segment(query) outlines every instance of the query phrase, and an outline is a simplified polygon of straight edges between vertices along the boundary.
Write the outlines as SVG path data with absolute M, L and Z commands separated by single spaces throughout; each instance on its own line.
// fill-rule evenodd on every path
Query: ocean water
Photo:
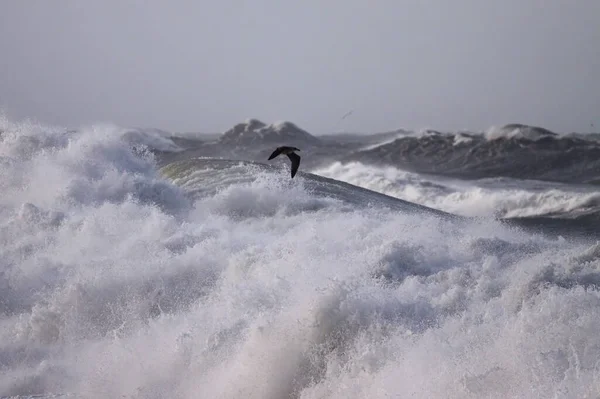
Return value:
M 600 192 L 597 185 L 580 185 L 506 178 L 487 178 L 468 181 L 430 176 L 405 171 L 392 166 L 380 166 L 366 165 L 360 162 L 352 162 L 346 163 L 334 162 L 327 166 L 313 170 L 316 174 L 342 181 L 402 199 L 437 209 L 466 216 L 479 217 L 495 216 L 504 218 L 527 217 L 546 215 L 565 215 L 586 210 L 597 210 L 600 206 Z
M 107 124 L 72 130 L 4 119 L 0 120 L 0 243 L 0 396 L 55 395 L 90 398 L 594 398 L 600 395 L 600 246 L 594 238 L 549 237 L 500 223 L 493 218 L 501 207 L 509 214 L 533 214 L 537 208 L 562 209 L 595 193 L 573 188 L 520 188 L 509 182 L 450 183 L 400 171 L 370 170 L 358 163 L 343 167 L 334 163 L 315 172 L 439 209 L 477 218 L 460 220 L 405 202 L 300 171 L 293 181 L 283 163 L 268 167 L 249 162 L 199 159 L 159 166 L 155 154 L 132 142 L 125 129 Z M 150 135 L 147 143 L 171 144 Z M 410 182 L 415 190 L 401 187 L 400 178 Z M 135 135 L 138 144 L 146 137 Z

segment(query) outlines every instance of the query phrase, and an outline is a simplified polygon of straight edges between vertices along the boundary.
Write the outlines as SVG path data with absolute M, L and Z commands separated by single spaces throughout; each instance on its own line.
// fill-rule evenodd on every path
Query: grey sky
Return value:
M 203 1 L 163 0 L 1 0 L 0 5 L 0 104 L 12 118 L 32 117 L 44 122 L 70 126 L 95 122 L 114 122 L 122 125 L 156 127 L 178 131 L 222 131 L 251 116 L 270 122 L 288 119 L 314 133 L 342 130 L 379 131 L 398 128 L 479 129 L 511 122 L 536 124 L 558 131 L 589 131 L 591 122 L 600 127 L 600 0 L 303 0 Z M 352 108 L 356 112 L 342 122 L 340 117 Z

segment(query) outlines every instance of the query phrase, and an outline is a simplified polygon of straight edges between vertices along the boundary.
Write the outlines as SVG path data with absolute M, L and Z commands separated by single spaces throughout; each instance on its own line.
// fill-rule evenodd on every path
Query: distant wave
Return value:
M 318 145 L 320 141 L 319 139 L 289 121 L 281 121 L 268 125 L 257 119 L 248 119 L 247 121 L 237 124 L 231 129 L 223 133 L 218 142 L 228 146 L 235 145 L 251 145 L 278 142 L 286 142 L 290 145 L 301 143 L 313 145 Z
M 581 135 L 558 135 L 542 128 L 514 124 L 498 128 L 494 128 L 483 134 L 469 133 L 443 133 L 432 131 L 417 135 L 406 135 L 391 142 L 368 149 L 356 151 L 341 158 L 343 162 L 356 161 L 378 165 L 390 165 L 416 172 L 472 179 L 488 177 L 505 177 L 563 182 L 600 183 L 600 143 L 591 136 L 587 138 Z

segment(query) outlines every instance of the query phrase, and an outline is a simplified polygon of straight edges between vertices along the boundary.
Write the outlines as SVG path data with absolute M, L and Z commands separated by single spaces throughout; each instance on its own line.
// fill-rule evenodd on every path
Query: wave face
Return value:
M 600 246 L 573 239 L 553 239 L 488 220 L 466 220 L 302 171 L 290 181 L 286 167 L 212 159 L 184 159 L 158 167 L 157 160 L 124 130 L 113 126 L 96 126 L 74 131 L 1 121 L 0 130 L 1 239 L 0 278 L 0 395 L 47 395 L 59 393 L 88 398 L 124 397 L 139 398 L 342 398 L 406 396 L 424 398 L 506 398 L 589 397 L 597 393 L 600 346 Z
M 426 131 L 416 135 L 405 135 L 392 142 L 347 154 L 341 161 L 358 161 L 369 164 L 393 166 L 415 172 L 471 179 L 494 177 L 503 177 L 561 182 L 600 183 L 600 143 L 592 136 L 586 137 L 582 135 L 558 135 L 545 129 L 517 124 L 512 124 L 499 128 L 493 128 L 484 134 L 464 133 L 442 133 L 434 131 Z

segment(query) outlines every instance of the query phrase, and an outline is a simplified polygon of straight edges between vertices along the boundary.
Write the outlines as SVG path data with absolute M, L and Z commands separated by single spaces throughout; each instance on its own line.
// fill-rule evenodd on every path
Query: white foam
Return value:
M 394 167 L 380 167 L 354 162 L 344 164 L 336 162 L 326 167 L 317 169 L 314 173 L 346 182 L 412 202 L 453 213 L 469 216 L 523 217 L 553 213 L 562 213 L 593 206 L 597 207 L 600 203 L 600 194 L 595 190 L 574 189 L 563 185 L 561 188 L 539 188 L 537 184 L 527 186 L 527 182 L 522 182 L 520 187 L 510 187 L 498 185 L 492 179 L 469 183 L 459 182 L 447 179 L 438 179 L 400 170 Z
M 456 146 L 463 144 L 467 144 L 473 141 L 473 137 L 471 137 L 468 135 L 460 133 L 458 133 L 454 135 L 454 140 L 453 145 Z
M 5 395 L 74 392 L 76 397 L 281 398 L 290 394 L 299 398 L 340 398 L 405 396 L 428 398 L 584 397 L 593 394 L 599 382 L 597 360 L 600 355 L 600 296 L 594 288 L 600 266 L 597 251 L 567 240 L 551 241 L 502 228 L 493 222 L 474 223 L 462 229 L 433 217 L 371 209 L 352 211 L 305 188 L 302 175 L 292 180 L 259 171 L 246 170 L 252 179 L 232 183 L 215 192 L 198 190 L 203 180 L 186 180 L 185 188 L 199 194 L 192 204 L 179 188 L 158 176 L 151 155 L 137 155 L 121 137 L 123 130 L 108 126 L 83 129 L 76 134 L 12 125 L 0 144 L 0 152 L 11 160 L 1 175 L 0 266 L 0 394 Z M 25 150 L 21 137 L 33 136 L 39 143 Z
M 492 126 L 483 133 L 487 140 L 495 140 L 501 138 L 505 138 L 510 139 L 515 138 L 526 139 L 535 141 L 548 136 L 552 133 L 542 131 L 532 126 L 522 125 L 524 126 L 514 126 L 509 125 L 505 126 Z

